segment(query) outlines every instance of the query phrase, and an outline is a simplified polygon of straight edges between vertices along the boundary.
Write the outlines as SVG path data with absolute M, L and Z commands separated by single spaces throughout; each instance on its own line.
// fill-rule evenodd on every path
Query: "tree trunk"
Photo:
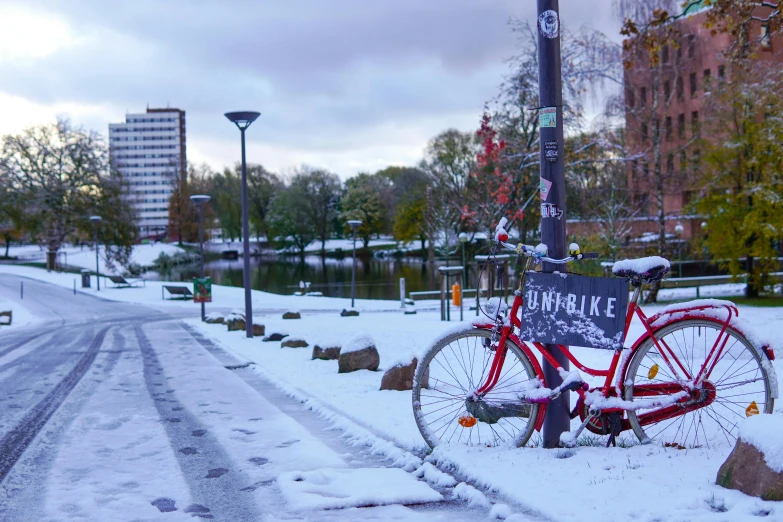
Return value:
M 47 256 L 46 267 L 47 271 L 52 271 L 56 269 L 56 261 L 57 251 L 53 251 L 49 250 L 48 252 L 47 250 Z
M 753 276 L 754 268 L 754 258 L 750 255 L 746 255 L 746 279 L 747 283 L 745 293 L 745 298 L 758 298 L 760 294 L 760 290 L 758 287 L 759 281 Z
M 11 239 L 9 234 L 6 234 L 5 239 L 5 257 L 8 258 L 9 256 L 9 252 Z
M 326 255 L 325 247 L 325 243 L 326 239 L 325 238 L 321 238 L 321 252 L 320 254 L 323 259 Z

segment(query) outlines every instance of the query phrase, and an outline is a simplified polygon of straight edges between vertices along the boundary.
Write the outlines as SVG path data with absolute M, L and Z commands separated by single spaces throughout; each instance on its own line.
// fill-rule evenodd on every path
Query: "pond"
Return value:
M 253 289 L 282 294 L 291 294 L 299 290 L 300 281 L 311 282 L 310 291 L 322 292 L 325 296 L 351 298 L 352 258 L 337 259 L 308 256 L 302 261 L 297 257 L 251 258 L 251 285 Z M 413 259 L 357 259 L 356 282 L 356 297 L 363 299 L 399 299 L 399 278 L 406 278 L 406 292 L 436 289 L 438 275 L 430 287 L 428 263 Z M 243 285 L 242 258 L 238 260 L 216 260 L 205 263 L 205 275 L 210 276 L 215 284 L 239 287 Z M 190 281 L 199 274 L 198 264 L 175 266 L 167 271 L 146 273 L 144 278 L 180 281 Z M 443 266 L 446 262 L 438 261 L 435 266 Z M 451 259 L 452 266 L 458 263 Z M 471 273 L 471 281 L 475 279 Z

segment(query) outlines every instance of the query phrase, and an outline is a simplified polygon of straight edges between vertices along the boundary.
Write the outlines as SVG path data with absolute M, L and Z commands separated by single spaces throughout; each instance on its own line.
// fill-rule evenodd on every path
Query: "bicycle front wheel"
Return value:
M 673 373 L 651 338 L 646 340 L 636 351 L 629 363 L 625 378 L 625 399 L 643 404 L 657 401 L 659 405 L 628 412 L 629 422 L 638 438 L 644 443 L 655 442 L 671 447 L 681 448 L 710 447 L 735 444 L 737 434 L 737 426 L 742 419 L 757 413 L 772 413 L 774 401 L 769 377 L 762 363 L 762 355 L 736 330 L 729 328 L 721 335 L 722 325 L 708 320 L 684 320 L 669 325 L 654 333 L 674 369 Z M 704 366 L 704 378 L 697 386 L 689 388 Z M 723 349 L 719 357 L 715 358 L 722 344 Z M 706 362 L 715 346 L 711 361 Z M 676 393 L 681 397 L 674 401 Z
M 491 341 L 491 332 L 477 329 L 451 335 L 437 342 L 427 353 L 417 367 L 412 396 L 414 415 L 420 432 L 430 447 L 451 443 L 489 447 L 502 445 L 519 446 L 526 444 L 535 428 L 540 405 L 523 403 L 520 396 L 525 390 L 539 386 L 539 381 L 532 363 L 525 353 L 511 341 L 506 342 L 507 354 L 496 386 L 484 396 L 477 399 L 474 392 L 486 382 L 496 353 Z

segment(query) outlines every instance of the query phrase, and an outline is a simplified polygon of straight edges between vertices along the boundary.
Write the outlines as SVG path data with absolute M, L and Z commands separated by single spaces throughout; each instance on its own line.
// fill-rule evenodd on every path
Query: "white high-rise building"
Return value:
M 171 108 L 149 109 L 145 113 L 127 114 L 125 123 L 109 124 L 110 155 L 113 167 L 120 171 L 129 183 L 136 210 L 141 237 L 160 236 L 165 234 L 169 223 L 169 200 L 174 188 L 185 181 L 187 164 L 186 153 L 185 111 Z

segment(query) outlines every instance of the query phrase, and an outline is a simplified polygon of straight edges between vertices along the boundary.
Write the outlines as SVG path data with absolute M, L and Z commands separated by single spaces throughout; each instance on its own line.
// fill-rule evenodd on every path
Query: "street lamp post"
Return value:
M 205 204 L 210 200 L 210 196 L 206 195 L 191 195 L 190 199 L 198 208 L 199 235 L 200 255 L 200 273 L 199 277 L 203 279 L 204 277 L 204 260 L 203 237 L 203 209 Z M 205 321 L 205 304 L 202 300 L 201 305 L 201 318 L 202 322 Z
M 353 253 L 352 274 L 351 297 L 351 308 L 354 309 L 355 295 L 355 285 L 356 263 L 356 236 L 358 227 L 362 225 L 362 220 L 349 220 L 348 223 L 352 228 L 353 236 Z
M 260 113 L 251 111 L 228 112 L 224 115 L 237 126 L 241 133 L 241 147 L 242 191 L 241 195 L 242 201 L 243 237 L 243 281 L 245 293 L 245 311 L 246 337 L 253 338 L 253 326 L 251 297 L 249 251 L 249 230 L 247 196 L 247 183 L 245 141 L 245 131 L 260 115 Z
M 97 291 L 100 291 L 100 282 L 99 259 L 98 227 L 99 223 L 102 221 L 102 217 L 97 215 L 93 215 L 88 219 L 93 223 L 94 229 L 94 243 L 95 247 L 96 267 L 96 271 Z
M 684 231 L 684 227 L 679 221 L 675 227 L 675 232 L 678 238 L 678 277 L 682 279 L 682 235 Z

